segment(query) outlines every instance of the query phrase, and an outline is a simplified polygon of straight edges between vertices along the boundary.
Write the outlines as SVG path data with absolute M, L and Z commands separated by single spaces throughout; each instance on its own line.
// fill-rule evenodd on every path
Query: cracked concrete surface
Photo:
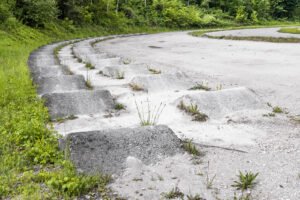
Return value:
M 130 199 L 164 199 L 164 194 L 177 187 L 186 195 L 199 195 L 205 199 L 233 199 L 234 193 L 238 196 L 242 193 L 231 186 L 239 171 L 259 172 L 258 185 L 250 191 L 253 199 L 277 200 L 282 199 L 300 200 L 300 188 L 299 172 L 300 132 L 299 123 L 289 118 L 300 114 L 299 55 L 299 44 L 284 44 L 244 41 L 217 40 L 193 37 L 184 32 L 174 32 L 149 35 L 132 35 L 128 37 L 119 37 L 95 43 L 92 48 L 91 43 L 105 38 L 88 39 L 63 47 L 59 53 L 60 63 L 77 75 L 81 75 L 90 81 L 95 91 L 84 91 L 80 90 L 68 91 L 68 83 L 59 89 L 62 96 L 76 94 L 73 98 L 54 102 L 52 106 L 60 107 L 57 111 L 70 115 L 70 111 L 81 110 L 76 113 L 77 119 L 54 123 L 55 130 L 66 137 L 92 133 L 116 133 L 120 130 L 139 130 L 140 123 L 138 113 L 147 116 L 148 107 L 152 111 L 160 105 L 166 106 L 159 118 L 159 123 L 169 126 L 178 138 L 193 140 L 198 150 L 202 152 L 201 157 L 194 157 L 186 153 L 179 153 L 162 157 L 158 160 L 148 163 L 131 154 L 124 156 L 122 163 L 123 167 L 121 173 L 114 174 L 114 181 L 110 186 L 119 196 Z M 42 48 L 34 53 L 29 65 L 43 67 L 43 60 L 51 66 L 56 65 L 50 52 L 57 43 Z M 197 105 L 199 110 L 208 114 L 209 118 L 206 122 L 192 121 L 192 116 L 177 108 L 181 99 L 187 106 Z M 110 93 L 112 97 L 99 96 L 99 98 L 109 99 L 109 110 L 97 103 L 97 98 L 91 99 L 86 95 L 79 95 L 96 93 L 103 90 Z M 255 29 L 251 30 L 241 30 L 239 34 L 272 34 L 277 35 L 276 29 Z M 265 117 L 273 111 L 266 102 L 286 108 L 284 112 L 273 117 Z M 199 83 L 211 87 L 211 91 L 188 90 Z M 133 91 L 129 83 L 143 87 L 145 91 Z M 91 148 L 101 151 L 103 147 L 95 141 L 89 141 L 95 145 Z M 112 107 L 117 103 L 125 106 L 126 110 L 116 110 Z M 90 62 L 96 69 L 89 70 L 85 67 L 85 62 Z M 150 73 L 149 68 L 161 71 L 161 74 Z M 31 67 L 39 76 L 44 71 Z M 124 72 L 124 77 L 119 80 L 116 74 Z M 68 101 L 74 101 L 73 108 L 69 109 Z M 80 148 L 72 153 L 81 156 Z M 211 187 L 207 187 L 208 183 L 214 177 Z M 92 169 L 99 162 L 91 162 Z M 64 73 L 58 72 L 51 75 L 55 76 Z M 51 93 L 45 97 L 58 95 Z M 154 150 L 151 155 L 159 154 Z M 78 63 L 78 58 L 82 59 L 82 63 Z M 148 145 L 140 141 L 141 146 Z M 97 155 L 91 160 L 97 160 Z M 86 156 L 86 163 L 90 159 Z M 49 74 L 46 69 L 44 74 Z

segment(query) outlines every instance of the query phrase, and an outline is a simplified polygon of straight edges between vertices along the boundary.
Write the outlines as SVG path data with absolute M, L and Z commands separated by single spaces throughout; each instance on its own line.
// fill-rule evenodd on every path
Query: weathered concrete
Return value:
M 49 109 L 49 113 L 53 118 L 70 116 L 71 115 L 91 114 L 102 113 L 108 111 L 114 108 L 114 101 L 112 96 L 109 91 L 105 90 L 96 90 L 94 91 L 78 91 L 66 93 L 56 93 L 46 94 L 42 96 L 46 101 L 46 105 Z
M 76 90 L 88 89 L 84 77 L 81 75 L 59 75 L 61 76 L 53 77 L 44 77 L 38 78 L 37 83 L 39 84 L 38 91 L 37 89 L 38 94 L 52 93 L 55 92 L 68 92 Z
M 132 84 L 135 84 L 145 89 L 146 91 L 151 92 L 156 92 L 170 90 L 186 90 L 190 88 L 196 84 L 188 78 L 190 77 L 183 73 L 175 73 L 173 74 L 162 74 L 143 76 L 138 76 L 134 77 L 131 81 Z
M 248 89 L 243 87 L 228 89 L 216 91 L 210 91 L 208 92 L 204 91 L 194 94 L 186 95 L 176 100 L 177 106 L 182 100 L 186 106 L 190 106 L 192 102 L 192 104 L 197 106 L 200 112 L 207 114 L 211 118 L 220 118 L 231 113 L 243 110 L 248 110 L 263 109 L 267 106 L 263 104 L 254 92 Z
M 102 172 L 111 174 L 121 172 L 126 166 L 126 160 L 128 156 L 136 157 L 146 164 L 157 162 L 161 158 L 183 152 L 181 146 L 181 142 L 173 132 L 173 131 L 166 126 L 155 126 L 153 127 L 142 127 L 130 129 L 131 128 L 114 129 L 86 132 L 72 133 L 62 140 L 61 145 L 61 149 L 69 148 L 72 162 L 76 165 L 77 170 L 86 173 L 96 173 L 100 168 Z

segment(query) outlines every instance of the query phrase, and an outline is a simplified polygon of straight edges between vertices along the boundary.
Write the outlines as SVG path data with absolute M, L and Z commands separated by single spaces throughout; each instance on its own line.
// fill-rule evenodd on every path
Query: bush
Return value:
M 16 4 L 16 16 L 26 24 L 33 27 L 44 27 L 45 24 L 49 22 L 54 20 L 57 16 L 58 12 L 58 10 L 56 6 L 56 2 L 53 0 L 22 0 Z
M 0 4 L 0 23 L 4 23 L 11 15 L 11 14 L 9 10 L 4 4 Z
M 247 22 L 248 18 L 248 14 L 245 10 L 246 7 L 244 6 L 240 6 L 237 11 L 235 20 L 242 23 Z

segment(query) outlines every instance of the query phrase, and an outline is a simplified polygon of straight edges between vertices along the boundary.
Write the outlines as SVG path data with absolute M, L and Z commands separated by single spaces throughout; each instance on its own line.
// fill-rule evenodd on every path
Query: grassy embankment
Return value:
M 63 198 L 67 199 L 86 194 L 90 192 L 102 195 L 104 199 L 109 199 L 110 193 L 106 187 L 109 177 L 101 175 L 92 176 L 88 176 L 76 173 L 74 167 L 68 160 L 68 152 L 63 152 L 58 149 L 57 135 L 51 131 L 49 131 L 46 125 L 49 124 L 49 118 L 47 110 L 43 105 L 43 101 L 38 98 L 36 92 L 36 88 L 32 83 L 27 66 L 27 59 L 31 51 L 43 45 L 56 41 L 90 36 L 94 36 L 132 32 L 158 32 L 168 30 L 161 28 L 136 28 L 129 31 L 125 29 L 109 31 L 99 27 L 89 27 L 78 29 L 72 33 L 69 32 L 59 26 L 52 26 L 51 28 L 40 30 L 27 27 L 28 26 L 19 25 L 8 30 L 0 27 L 0 198 L 10 197 L 12 199 L 58 199 Z

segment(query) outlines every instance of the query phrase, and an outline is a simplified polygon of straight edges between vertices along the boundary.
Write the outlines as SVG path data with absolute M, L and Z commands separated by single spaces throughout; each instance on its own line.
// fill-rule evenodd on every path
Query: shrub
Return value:
M 17 17 L 23 21 L 26 24 L 33 27 L 44 27 L 46 23 L 47 23 L 53 20 L 57 17 L 58 11 L 57 7 L 56 6 L 56 1 L 50 0 L 22 0 L 17 2 L 16 7 L 16 13 Z
M 246 7 L 244 6 L 240 6 L 237 11 L 235 20 L 242 23 L 246 22 L 248 19 L 248 14 L 245 10 Z
M 11 15 L 10 11 L 9 10 L 4 4 L 0 3 L 0 23 L 4 23 Z

